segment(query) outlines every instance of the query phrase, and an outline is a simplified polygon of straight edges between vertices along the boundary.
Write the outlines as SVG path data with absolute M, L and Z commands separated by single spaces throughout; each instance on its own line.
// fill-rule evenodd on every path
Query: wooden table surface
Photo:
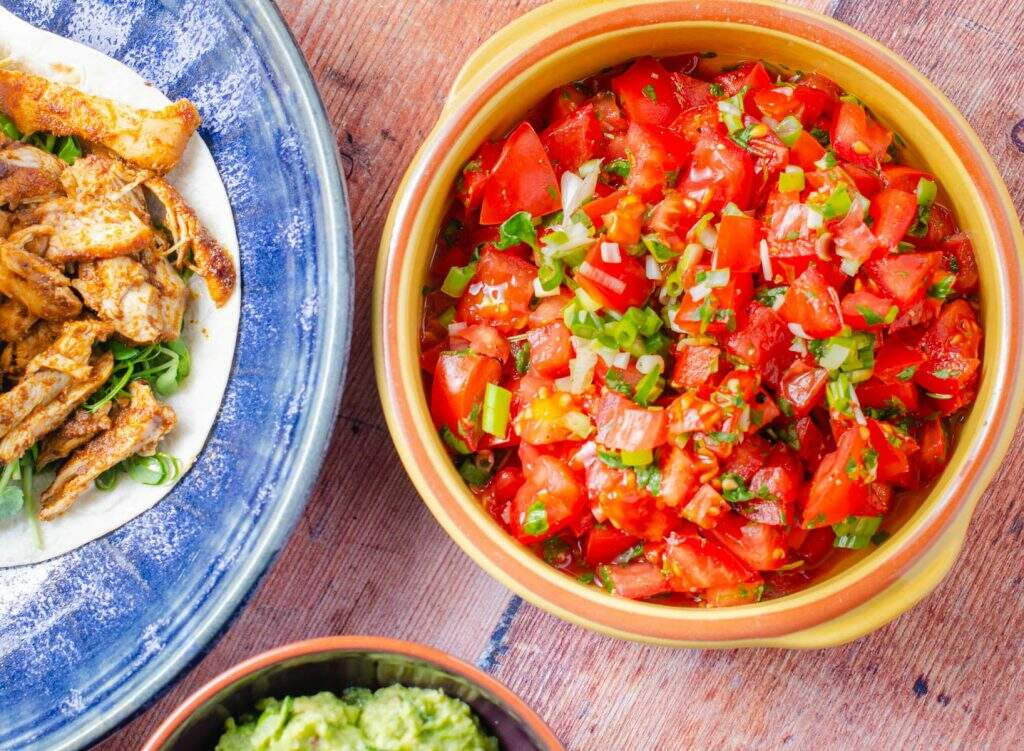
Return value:
M 349 183 L 356 242 L 356 321 L 347 387 L 330 454 L 305 515 L 244 611 L 209 653 L 150 708 L 96 747 L 105 751 L 135 749 L 174 705 L 217 673 L 258 651 L 316 635 L 369 633 L 423 641 L 482 666 L 517 692 L 546 719 L 570 750 L 613 751 L 691 748 L 856 748 L 1003 748 L 1024 746 L 1024 565 L 1024 497 L 1019 493 L 1024 454 L 1021 434 L 971 524 L 967 546 L 953 574 L 926 601 L 885 628 L 847 647 L 812 652 L 671 650 L 620 642 L 569 625 L 525 603 L 488 577 L 452 543 L 423 506 L 397 459 L 382 416 L 373 375 L 370 329 L 372 277 L 382 225 L 400 175 L 433 123 L 457 69 L 480 43 L 503 24 L 539 4 L 538 0 L 279 0 L 282 10 L 309 61 L 334 124 Z M 802 0 L 800 4 L 832 15 L 894 48 L 945 91 L 972 123 L 1000 166 L 1019 210 L 1024 203 L 1024 0 L 859 0 Z

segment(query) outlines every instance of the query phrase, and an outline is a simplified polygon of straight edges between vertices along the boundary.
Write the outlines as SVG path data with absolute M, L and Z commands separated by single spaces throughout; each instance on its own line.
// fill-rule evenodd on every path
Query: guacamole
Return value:
M 322 692 L 312 696 L 262 699 L 257 705 L 259 717 L 245 716 L 238 723 L 232 718 L 227 720 L 224 733 L 216 747 L 216 751 L 369 751 L 498 751 L 498 741 L 484 733 L 478 720 L 468 705 L 437 690 L 394 685 L 376 691 L 360 688 L 346 689 L 341 698 L 330 692 Z

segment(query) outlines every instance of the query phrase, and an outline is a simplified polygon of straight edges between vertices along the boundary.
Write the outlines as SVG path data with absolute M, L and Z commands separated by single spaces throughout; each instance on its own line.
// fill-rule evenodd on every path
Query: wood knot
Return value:
M 1022 119 L 1011 129 L 1011 140 L 1019 151 L 1024 152 L 1024 119 Z

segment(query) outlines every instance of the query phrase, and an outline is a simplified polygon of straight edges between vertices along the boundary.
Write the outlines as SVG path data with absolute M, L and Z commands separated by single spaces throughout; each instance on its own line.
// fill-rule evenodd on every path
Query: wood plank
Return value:
M 1019 745 L 1024 729 L 1019 707 L 1024 695 L 1021 662 L 1024 579 L 1015 555 L 1024 534 L 1024 502 L 1017 491 L 1024 455 L 1020 436 L 972 523 L 968 546 L 952 576 L 922 605 L 874 635 L 846 648 L 805 653 L 758 650 L 713 652 L 675 651 L 619 642 L 572 627 L 510 596 L 459 552 L 428 514 L 401 469 L 384 426 L 373 378 L 368 315 L 378 238 L 397 180 L 441 108 L 445 92 L 462 62 L 493 30 L 539 3 L 535 0 L 282 0 L 281 7 L 310 62 L 332 118 L 349 180 L 357 246 L 356 325 L 347 391 L 326 467 L 303 521 L 245 610 L 209 654 L 146 712 L 96 747 L 107 751 L 134 749 L 178 701 L 220 671 L 260 650 L 301 638 L 332 633 L 377 633 L 429 642 L 488 668 L 534 705 L 571 749 L 614 751 L 621 749 L 818 747 L 991 748 Z M 1015 67 L 1024 46 L 1024 3 L 1009 2 L 805 0 L 798 4 L 833 14 L 899 51 L 946 91 L 976 128 L 1002 169 L 1018 207 L 1024 208 L 1024 81 Z

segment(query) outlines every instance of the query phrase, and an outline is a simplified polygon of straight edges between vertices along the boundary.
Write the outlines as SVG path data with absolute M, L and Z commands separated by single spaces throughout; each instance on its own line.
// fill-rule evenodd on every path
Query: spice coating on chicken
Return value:
M 0 292 L 18 301 L 34 316 L 52 321 L 59 321 L 76 317 L 81 311 L 81 303 L 71 289 L 71 281 L 54 265 L 27 250 L 41 236 L 46 236 L 46 231 L 39 228 L 31 228 L 16 233 L 0 244 Z
M 51 232 L 45 251 L 46 260 L 60 264 L 75 261 L 95 260 L 136 254 L 152 245 L 155 231 L 126 205 L 104 201 L 61 198 L 44 203 L 19 217 L 19 221 L 24 224 L 50 228 Z
M 15 341 L 8 342 L 0 356 L 0 368 L 7 377 L 21 377 L 32 359 L 54 343 L 61 333 L 62 323 L 38 320 L 28 331 L 24 336 Z
M 190 267 L 205 281 L 210 295 L 216 305 L 223 306 L 231 296 L 237 281 L 235 269 L 230 254 L 202 225 L 194 211 L 175 188 L 161 177 L 146 181 L 145 186 L 156 200 L 148 202 L 154 219 L 171 233 L 174 245 L 178 252 L 179 268 Z
M 46 403 L 38 406 L 0 440 L 0 461 L 5 462 L 15 461 L 39 440 L 59 427 L 68 417 L 75 410 L 106 382 L 113 369 L 113 356 L 107 352 L 94 359 L 86 378 L 72 381 L 54 398 Z
M 92 154 L 76 159 L 74 164 L 66 168 L 60 177 L 63 189 L 68 198 L 80 201 L 100 201 L 123 204 L 135 213 L 140 219 L 148 224 L 150 220 L 142 185 L 147 180 L 153 177 L 151 172 L 134 168 L 118 159 L 96 154 Z
M 67 166 L 62 160 L 38 148 L 0 136 L 0 204 L 15 208 L 24 203 L 36 202 L 59 196 L 64 192 L 60 177 Z
M 23 133 L 45 132 L 60 136 L 76 136 L 95 144 L 101 144 L 131 163 L 163 175 L 177 164 L 190 138 L 200 124 L 200 117 L 192 102 L 181 100 L 159 111 L 132 108 L 102 97 L 90 95 L 73 87 L 20 71 L 0 69 L 0 110 L 7 114 Z
M 0 302 L 0 341 L 12 343 L 20 341 L 27 336 L 38 319 L 22 304 L 11 297 Z
M 53 462 L 64 458 L 77 448 L 83 445 L 100 433 L 110 428 L 112 424 L 110 413 L 114 402 L 107 402 L 94 411 L 83 408 L 78 409 L 60 428 L 49 435 L 41 444 L 36 463 L 38 467 L 45 467 Z
M 102 319 L 110 322 L 119 334 L 135 343 L 144 344 L 175 340 L 180 334 L 187 298 L 187 287 L 169 262 L 154 254 L 144 254 L 141 261 L 123 257 L 83 264 L 79 267 L 79 276 L 72 283 L 87 305 Z
M 42 494 L 39 517 L 43 520 L 49 520 L 66 511 L 95 478 L 118 463 L 134 455 L 152 453 L 162 437 L 175 426 L 176 416 L 172 408 L 157 401 L 148 385 L 140 381 L 131 383 L 131 403 L 118 411 L 110 429 L 102 433 L 74 453 L 60 469 L 52 485 Z

